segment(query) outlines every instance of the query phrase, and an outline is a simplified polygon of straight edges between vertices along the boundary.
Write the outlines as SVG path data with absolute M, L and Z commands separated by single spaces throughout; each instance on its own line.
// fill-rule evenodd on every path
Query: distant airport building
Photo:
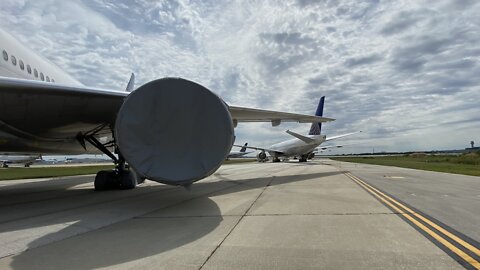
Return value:
M 465 148 L 465 151 L 468 152 L 476 152 L 480 151 L 480 147 L 471 147 L 469 148 Z

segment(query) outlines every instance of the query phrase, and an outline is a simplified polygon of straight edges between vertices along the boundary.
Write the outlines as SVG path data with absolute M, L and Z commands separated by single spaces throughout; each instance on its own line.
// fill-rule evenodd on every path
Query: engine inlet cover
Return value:
M 135 171 L 148 179 L 167 184 L 178 185 L 186 185 L 208 176 L 215 172 L 225 159 L 229 152 L 234 140 L 234 131 L 231 116 L 227 106 L 223 100 L 206 88 L 194 82 L 179 78 L 164 78 L 147 83 L 131 93 L 125 100 L 117 115 L 115 127 L 115 138 L 120 151 L 124 158 Z

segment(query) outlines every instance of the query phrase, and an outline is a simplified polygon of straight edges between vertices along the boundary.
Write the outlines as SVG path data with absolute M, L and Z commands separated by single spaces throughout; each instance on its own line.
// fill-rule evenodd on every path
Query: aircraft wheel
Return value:
M 122 189 L 134 189 L 137 183 L 137 176 L 135 172 L 128 170 L 126 170 L 119 173 L 119 188 Z
M 115 171 L 111 171 L 103 170 L 98 172 L 95 178 L 94 184 L 96 192 L 97 191 L 102 191 L 106 190 L 111 189 L 113 188 L 116 176 L 114 172 Z
M 9 166 L 5 163 L 1 166 L 4 168 L 8 168 Z
M 275 162 L 280 162 L 280 159 L 278 158 L 273 158 L 272 162 L 277 163 Z

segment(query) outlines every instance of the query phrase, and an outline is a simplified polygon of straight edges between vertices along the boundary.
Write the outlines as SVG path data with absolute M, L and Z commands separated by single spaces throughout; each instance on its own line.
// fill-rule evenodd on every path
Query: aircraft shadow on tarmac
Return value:
M 210 197 L 234 193 L 264 187 L 268 185 L 273 186 L 314 179 L 321 181 L 322 177 L 340 174 L 343 172 L 331 172 L 306 174 L 256 178 L 233 180 L 221 175 L 215 175 L 222 181 L 210 182 L 200 182 L 193 185 L 189 191 L 180 187 L 152 186 L 131 191 L 93 192 L 90 196 L 99 197 L 111 194 L 116 195 L 142 190 L 153 189 L 143 203 L 160 205 L 150 213 L 156 212 L 155 217 L 149 217 L 149 213 L 132 218 L 70 238 L 64 239 L 69 230 L 75 227 L 89 227 L 89 215 L 64 229 L 41 237 L 29 243 L 29 251 L 14 256 L 10 266 L 14 269 L 41 269 L 92 269 L 116 265 L 148 257 L 181 247 L 205 236 L 217 228 L 223 220 L 219 207 Z M 58 224 L 59 220 L 50 220 L 39 224 L 23 223 L 20 227 L 1 226 L 2 231 L 18 230 Z M 138 205 L 123 205 L 122 211 L 134 211 Z M 198 247 L 188 247 L 186 252 L 193 252 L 206 246 L 199 245 Z M 163 209 L 175 215 L 162 216 Z M 69 193 L 75 190 L 60 190 L 59 192 Z M 60 222 L 68 222 L 68 220 L 61 220 Z M 43 246 L 46 242 L 50 245 Z

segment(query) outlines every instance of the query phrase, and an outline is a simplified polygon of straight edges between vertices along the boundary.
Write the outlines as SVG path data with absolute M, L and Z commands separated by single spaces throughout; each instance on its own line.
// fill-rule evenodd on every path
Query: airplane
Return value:
M 244 146 L 241 147 L 240 151 L 232 151 L 228 154 L 227 159 L 228 160 L 230 158 L 238 158 L 250 153 L 254 152 L 253 151 L 249 151 L 249 152 L 246 151 L 248 144 L 249 143 L 245 143 Z
M 9 154 L 3 154 L 1 155 L 0 156 L 0 164 L 1 162 L 3 168 L 8 168 L 10 164 L 17 163 L 21 164 L 22 162 L 24 165 L 24 167 L 28 167 L 33 164 L 36 160 L 41 159 L 41 155 L 23 155 L 13 154 L 15 155 Z
M 267 156 L 265 152 L 268 152 L 272 158 L 272 162 L 280 162 L 280 156 L 286 159 L 290 157 L 298 157 L 299 162 L 305 162 L 309 159 L 311 159 L 315 156 L 314 150 L 318 148 L 320 144 L 324 142 L 348 136 L 361 132 L 354 132 L 335 136 L 327 138 L 325 135 L 321 135 L 321 128 L 322 124 L 320 123 L 312 123 L 309 134 L 305 136 L 288 130 L 285 132 L 296 138 L 275 144 L 267 148 L 256 147 L 252 146 L 247 146 L 247 148 L 262 151 L 257 156 L 257 160 L 262 162 L 266 160 Z M 322 118 L 325 99 L 325 96 L 321 96 L 315 115 Z M 336 145 L 337 148 L 342 147 L 341 145 Z M 239 147 L 238 145 L 234 145 Z
M 94 181 L 95 190 L 122 189 L 132 189 L 145 178 L 164 184 L 188 186 L 214 173 L 221 165 L 230 152 L 235 138 L 234 129 L 239 122 L 271 122 L 272 126 L 277 126 L 284 122 L 315 123 L 334 121 L 334 119 L 309 115 L 257 109 L 229 105 L 209 89 L 195 82 L 182 78 L 167 77 L 154 80 L 134 89 L 135 77 L 133 73 L 125 90 L 108 90 L 85 86 L 61 69 L 25 46 L 18 40 L 4 30 L 0 31 L 0 151 L 12 153 L 73 154 L 95 154 L 102 153 L 110 157 L 116 166 L 113 171 L 98 171 Z

